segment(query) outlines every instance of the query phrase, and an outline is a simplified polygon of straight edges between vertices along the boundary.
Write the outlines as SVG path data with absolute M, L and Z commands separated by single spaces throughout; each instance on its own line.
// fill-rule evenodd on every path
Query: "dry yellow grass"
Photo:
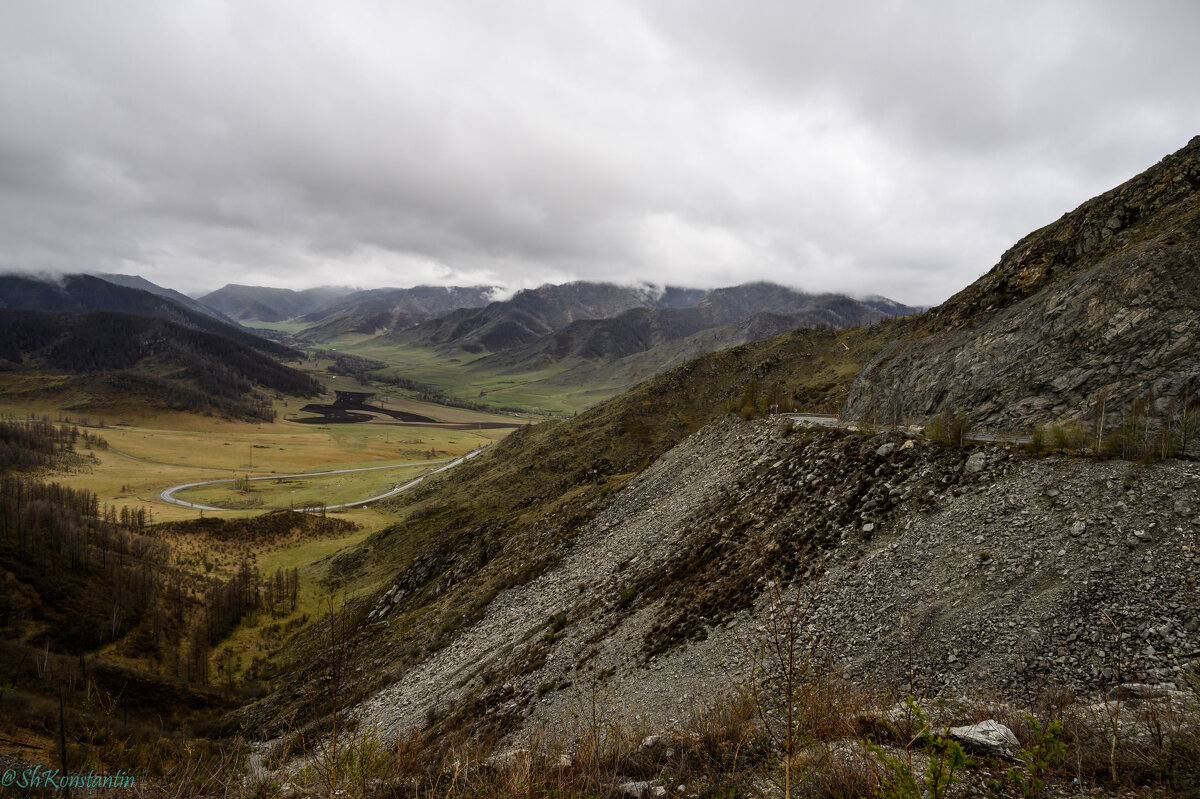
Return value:
M 297 507 L 312 501 L 323 502 L 329 505 L 344 504 L 379 495 L 428 471 L 432 466 L 415 465 L 391 469 L 379 469 L 366 472 L 334 473 L 310 477 L 283 478 L 249 481 L 241 489 L 233 482 L 198 487 L 177 492 L 174 496 L 183 501 L 216 507 L 240 507 L 265 509 Z
M 97 493 L 102 504 L 145 506 L 157 521 L 193 518 L 198 512 L 159 501 L 158 494 L 164 488 L 182 483 L 242 475 L 257 476 L 284 475 L 455 457 L 504 437 L 511 429 L 462 430 L 377 423 L 304 425 L 281 418 L 308 401 L 294 400 L 276 405 L 281 419 L 272 423 L 243 422 L 190 414 L 149 411 L 131 411 L 104 417 L 105 427 L 91 430 L 108 440 L 109 450 L 95 450 L 96 462 L 89 471 L 49 477 Z M 386 405 L 455 423 L 494 422 L 504 417 L 407 400 L 389 399 Z M 304 500 L 323 498 L 332 503 L 359 499 L 348 494 L 361 482 L 364 498 L 373 494 L 375 486 L 388 484 L 390 472 L 348 479 L 330 488 L 338 492 L 336 500 L 320 496 L 309 486 L 303 487 Z M 78 420 L 82 415 L 48 407 L 0 406 L 0 412 L 20 418 L 37 415 Z M 238 516 L 246 511 L 222 512 Z M 100 419 L 94 415 L 88 420 L 94 424 Z

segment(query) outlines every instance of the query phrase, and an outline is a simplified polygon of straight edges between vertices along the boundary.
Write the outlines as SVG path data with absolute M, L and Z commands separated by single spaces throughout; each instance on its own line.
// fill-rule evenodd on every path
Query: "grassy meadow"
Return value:
M 157 496 L 162 489 L 182 483 L 242 476 L 263 477 L 438 460 L 456 457 L 502 438 L 512 428 L 472 429 L 397 424 L 386 417 L 359 424 L 301 424 L 287 417 L 312 416 L 298 410 L 311 401 L 290 398 L 277 404 L 278 419 L 273 423 L 235 421 L 191 414 L 129 410 L 112 416 L 70 412 L 47 406 L 0 405 L 0 413 L 18 418 L 36 415 L 87 423 L 89 428 L 108 442 L 108 449 L 92 449 L 95 461 L 88 469 L 52 478 L 97 493 L 102 504 L 144 506 L 159 521 L 195 518 L 197 511 L 161 502 Z M 276 493 L 264 490 L 265 481 L 253 484 L 265 496 L 280 493 L 283 501 L 263 500 L 262 506 L 289 505 L 288 495 L 298 502 L 319 499 L 324 488 L 336 492 L 336 499 L 327 499 L 330 505 L 372 496 L 398 480 L 391 472 L 366 472 L 319 484 L 297 481 Z M 388 406 L 458 425 L 519 420 L 397 397 L 384 399 Z M 352 389 L 365 390 L 355 382 Z
M 481 412 L 424 402 L 392 386 L 365 386 L 352 378 L 328 374 L 313 360 L 307 369 L 326 385 L 326 394 L 312 399 L 276 397 L 274 421 L 246 421 L 152 408 L 135 395 L 92 393 L 90 385 L 51 375 L 12 371 L 0 391 L 0 417 L 19 420 L 37 417 L 77 425 L 105 443 L 79 442 L 70 466 L 40 471 L 36 479 L 96 493 L 102 508 L 142 510 L 149 527 L 140 529 L 141 541 L 167 545 L 160 573 L 181 573 L 178 610 L 170 614 L 178 645 L 167 644 L 168 655 L 150 653 L 130 635 L 115 636 L 88 654 L 89 670 L 99 663 L 153 690 L 163 682 L 181 686 L 171 712 L 208 717 L 216 706 L 231 707 L 244 690 L 256 691 L 273 682 L 277 652 L 295 635 L 337 607 L 374 588 L 384 574 L 343 586 L 329 570 L 339 554 L 398 521 L 397 511 L 376 507 L 328 510 L 328 524 L 306 525 L 268 517 L 269 509 L 318 502 L 335 505 L 375 496 L 432 469 L 427 461 L 443 462 L 504 438 L 518 425 L 532 421 L 530 416 Z M 208 677 L 198 681 L 184 660 L 192 650 L 191 635 L 205 624 L 206 593 L 235 579 L 248 566 L 256 572 L 261 597 L 280 574 L 298 587 L 285 603 L 276 597 L 244 613 L 207 651 Z M 40 675 L 25 675 L 7 694 L 22 707 L 0 731 L 11 743 L 0 746 L 0 754 L 18 754 L 34 762 L 49 764 L 56 743 L 40 721 L 42 709 L 51 705 Z M 362 424 L 327 423 L 303 406 L 333 403 L 335 390 L 374 392 L 371 404 L 432 419 L 431 423 L 403 423 L 378 412 Z M 163 502 L 158 493 L 178 484 L 242 477 L 266 477 L 237 486 L 232 482 L 182 491 L 179 498 L 232 509 L 204 512 Z M 22 671 L 40 626 L 33 624 L 21 630 L 0 655 L 0 665 Z M 68 708 L 81 720 L 94 714 L 85 680 L 69 689 Z M 126 700 L 132 713 L 151 707 L 131 693 Z M 289 475 L 366 468 L 362 471 L 297 478 Z M 148 730 L 164 723 L 148 718 L 137 721 Z M 85 666 L 64 656 L 78 670 Z
M 285 477 L 201 486 L 176 492 L 176 498 L 188 502 L 222 508 L 271 509 L 299 507 L 311 502 L 322 502 L 328 505 L 339 505 L 379 495 L 426 472 L 437 466 L 415 465 L 392 468 L 374 468 L 370 471 L 327 474 L 309 477 Z
M 462 353 L 456 357 L 449 357 L 431 348 L 410 345 L 381 336 L 377 338 L 340 341 L 337 350 L 389 363 L 389 368 L 378 370 L 381 375 L 399 375 L 438 387 L 448 394 L 468 401 L 498 408 L 516 408 L 525 413 L 562 415 L 580 412 L 600 400 L 608 398 L 613 392 L 598 396 L 592 391 L 573 386 L 555 385 L 551 379 L 564 371 L 565 365 L 559 362 L 537 370 L 515 372 L 482 363 L 487 354 L 473 355 Z

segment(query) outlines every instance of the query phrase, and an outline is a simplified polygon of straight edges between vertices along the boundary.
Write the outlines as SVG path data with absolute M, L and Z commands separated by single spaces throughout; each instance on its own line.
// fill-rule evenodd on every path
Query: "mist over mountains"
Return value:
M 521 385 L 548 408 L 584 407 L 697 355 L 762 339 L 800 327 L 837 329 L 873 323 L 888 317 L 915 313 L 919 310 L 876 295 L 858 299 L 840 294 L 810 294 L 764 282 L 707 290 L 681 287 L 578 282 L 522 290 L 507 298 L 492 286 L 384 288 L 364 290 L 327 286 L 302 291 L 231 284 L 197 299 L 129 275 L 70 275 L 49 279 L 21 276 L 0 277 L 0 306 L 72 313 L 98 310 L 151 316 L 221 336 L 284 361 L 298 357 L 297 348 L 344 353 L 342 364 L 361 379 L 414 379 L 406 363 L 425 363 L 417 382 L 456 385 L 460 400 L 477 399 L 496 386 Z M 353 362 L 345 359 L 355 353 L 366 357 Z

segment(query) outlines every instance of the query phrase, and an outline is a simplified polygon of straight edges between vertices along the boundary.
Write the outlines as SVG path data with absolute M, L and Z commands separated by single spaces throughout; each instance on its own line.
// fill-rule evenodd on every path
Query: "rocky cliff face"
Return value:
M 1200 136 L 1184 148 L 1118 188 L 1092 200 L 1013 246 L 991 272 L 915 322 L 909 334 L 882 351 L 856 378 L 842 415 L 867 422 L 884 420 L 898 410 L 907 421 L 922 421 L 948 405 L 964 411 L 975 426 L 992 429 L 1024 430 L 1041 423 L 1089 416 L 1101 392 L 1109 393 L 1108 413 L 1117 417 L 1135 396 L 1150 392 L 1160 408 L 1200 379 L 1200 178 Z

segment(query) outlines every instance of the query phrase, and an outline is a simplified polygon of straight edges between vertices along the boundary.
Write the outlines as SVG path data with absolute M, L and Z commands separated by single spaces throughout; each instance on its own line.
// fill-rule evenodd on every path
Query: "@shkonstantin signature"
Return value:
M 86 774 L 67 774 L 58 769 L 44 769 L 40 765 L 22 770 L 7 769 L 0 776 L 0 787 L 37 788 L 129 788 L 135 786 L 135 776 L 119 770 L 114 774 L 98 774 L 93 770 Z

